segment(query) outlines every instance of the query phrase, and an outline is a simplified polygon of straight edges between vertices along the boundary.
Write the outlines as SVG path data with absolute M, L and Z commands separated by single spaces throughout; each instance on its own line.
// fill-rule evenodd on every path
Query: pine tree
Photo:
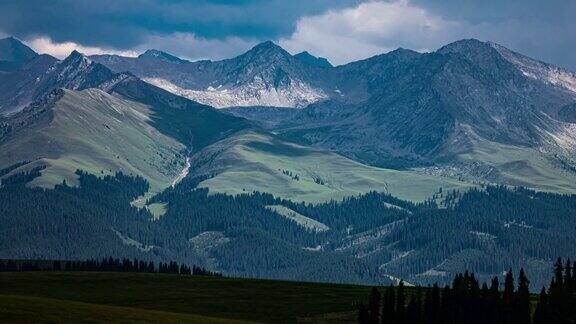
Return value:
M 563 269 L 564 267 L 561 258 L 558 258 L 554 265 L 554 276 L 551 282 L 549 290 L 548 307 L 548 314 L 551 319 L 558 322 L 562 320 L 563 316 L 563 306 L 566 300 L 564 282 L 564 273 Z
M 432 288 L 427 290 L 426 292 L 424 304 L 424 322 L 428 324 L 432 324 L 439 323 L 440 317 L 439 319 L 440 313 L 440 290 L 437 284 L 434 284 Z
M 397 296 L 396 303 L 396 323 L 400 324 L 404 324 L 405 323 L 406 313 L 406 299 L 404 282 L 401 280 L 398 286 Z
M 376 287 L 373 287 L 371 291 L 368 308 L 369 312 L 369 322 L 373 324 L 379 324 L 380 322 L 381 300 L 381 295 L 379 291 Z
M 385 292 L 382 310 L 382 323 L 396 323 L 396 302 L 395 289 L 392 283 Z
M 571 267 L 571 263 L 570 259 L 568 259 L 565 265 L 565 271 L 564 278 L 565 288 L 569 294 L 572 290 L 572 285 L 573 275 Z
M 503 303 L 506 305 L 510 305 L 513 303 L 514 297 L 514 279 L 512 271 L 512 269 L 511 269 L 506 273 L 505 278 L 504 286 L 503 299 Z
M 572 282 L 571 284 L 573 293 L 575 293 L 576 295 L 576 261 L 573 261 L 572 270 Z
M 530 313 L 530 300 L 529 281 L 525 274 L 523 267 L 520 271 L 518 281 L 518 289 L 516 293 L 515 304 L 515 318 L 514 322 L 520 324 L 526 323 L 530 323 L 531 314 Z
M 421 308 L 421 290 L 419 286 L 419 291 L 420 297 L 416 296 L 413 296 L 410 300 L 406 309 L 406 323 L 415 324 L 420 324 L 421 322 L 421 314 L 420 316 Z
M 514 299 L 515 295 L 514 290 L 515 290 L 514 285 L 514 279 L 512 269 L 509 269 L 505 276 L 504 287 L 502 298 L 501 316 L 500 317 L 501 321 L 506 324 L 513 323 L 514 315 L 515 311 L 514 310 Z
M 544 324 L 549 322 L 548 305 L 548 298 L 545 287 L 543 287 L 541 291 L 539 296 L 539 300 L 534 314 L 534 319 L 533 324 Z
M 452 300 L 452 292 L 449 286 L 447 285 L 442 289 L 441 300 L 440 323 L 453 323 L 454 321 L 453 310 L 454 306 Z
M 362 302 L 359 306 L 358 317 L 358 323 L 361 324 L 370 324 L 370 316 L 367 308 Z
M 555 283 L 559 289 L 560 290 L 562 289 L 564 280 L 563 266 L 562 259 L 559 257 L 554 265 L 554 279 Z
M 499 281 L 498 277 L 494 277 L 491 281 L 490 289 L 490 298 L 496 301 L 497 300 L 499 299 Z

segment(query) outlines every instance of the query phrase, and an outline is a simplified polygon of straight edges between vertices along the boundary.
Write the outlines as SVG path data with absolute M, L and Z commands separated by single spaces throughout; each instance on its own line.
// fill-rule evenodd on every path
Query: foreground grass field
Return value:
M 283 322 L 354 322 L 357 302 L 366 300 L 371 288 L 359 286 L 258 280 L 184 276 L 160 274 L 67 272 L 52 273 L 42 272 L 25 272 L 21 273 L 0 273 L 0 322 L 90 322 L 94 323 L 103 322 L 137 323 L 148 322 L 195 322 L 199 323 L 258 322 L 274 323 Z

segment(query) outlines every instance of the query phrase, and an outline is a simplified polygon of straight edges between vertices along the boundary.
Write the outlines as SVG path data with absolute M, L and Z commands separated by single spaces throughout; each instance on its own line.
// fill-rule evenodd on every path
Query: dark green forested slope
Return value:
M 383 194 L 373 193 L 320 204 L 295 203 L 263 193 L 248 193 L 240 195 L 209 194 L 208 190 L 195 188 L 202 179 L 189 178 L 150 199 L 148 203 L 163 204 L 167 212 L 159 219 L 153 221 L 150 212 L 130 206 L 130 202 L 148 189 L 148 184 L 141 178 L 119 174 L 100 178 L 78 171 L 81 187 L 57 186 L 54 190 L 32 189 L 23 185 L 39 174 L 40 169 L 4 179 L 0 191 L 0 258 L 87 258 L 114 255 L 162 261 L 172 260 L 196 264 L 231 275 L 298 280 L 368 283 L 388 283 L 389 279 L 402 278 L 411 283 L 447 283 L 454 274 L 468 269 L 475 272 L 480 280 L 486 280 L 512 267 L 526 269 L 535 290 L 546 284 L 551 262 L 558 256 L 576 255 L 574 233 L 576 222 L 572 212 L 576 209 L 576 197 L 536 192 L 522 188 L 490 187 L 463 192 L 439 192 L 434 199 L 417 205 Z M 311 222 L 319 225 L 308 227 Z

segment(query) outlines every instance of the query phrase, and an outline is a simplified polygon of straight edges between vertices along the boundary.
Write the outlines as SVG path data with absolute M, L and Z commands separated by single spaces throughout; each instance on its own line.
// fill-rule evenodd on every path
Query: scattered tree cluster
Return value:
M 555 264 L 554 269 L 554 276 L 551 281 L 548 291 L 543 287 L 539 295 L 539 300 L 534 313 L 534 324 L 557 323 L 563 324 L 566 323 L 576 323 L 576 261 L 571 264 L 569 258 L 563 266 L 562 259 L 559 258 Z
M 298 174 L 294 174 L 292 171 L 281 169 L 277 169 L 280 171 L 285 175 L 296 181 L 298 181 L 300 180 L 300 176 L 299 178 Z
M 124 259 L 109 257 L 101 259 L 91 259 L 80 261 L 68 261 L 56 260 L 52 261 L 42 260 L 0 260 L 0 272 L 16 272 L 39 271 L 77 271 L 100 272 L 123 272 L 146 273 L 158 273 L 188 275 L 215 276 L 223 276 L 219 273 L 210 271 L 195 265 L 189 266 L 185 264 L 179 264 L 175 261 L 171 261 L 167 263 L 160 262 L 156 265 L 153 261 L 123 258 Z
M 519 273 L 517 286 L 515 282 L 512 270 L 507 271 L 504 278 L 503 289 L 501 291 L 498 277 L 494 277 L 491 282 L 480 285 L 474 274 L 467 271 L 456 275 L 451 286 L 447 285 L 441 289 L 437 284 L 424 288 L 420 286 L 410 289 L 410 297 L 403 282 L 396 287 L 390 286 L 382 292 L 376 287 L 372 289 L 368 303 L 359 305 L 358 323 L 375 324 L 384 323 L 405 324 L 484 323 L 515 324 L 572 323 L 576 322 L 576 278 L 575 274 L 576 264 L 572 265 L 569 260 L 564 267 L 560 258 L 555 265 L 555 273 L 548 291 L 543 287 L 537 305 L 532 302 L 529 288 L 530 282 L 522 268 Z

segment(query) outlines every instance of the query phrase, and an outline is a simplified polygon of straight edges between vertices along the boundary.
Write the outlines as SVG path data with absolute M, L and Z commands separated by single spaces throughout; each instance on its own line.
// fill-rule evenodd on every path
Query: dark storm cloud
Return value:
M 129 50 L 136 52 L 153 47 L 192 59 L 229 57 L 240 53 L 259 41 L 271 39 L 280 42 L 293 51 L 310 49 L 339 63 L 366 57 L 401 46 L 419 50 L 433 50 L 449 42 L 464 38 L 475 38 L 494 41 L 527 55 L 576 71 L 576 0 L 385 0 L 381 1 L 359 0 L 150 0 L 97 1 L 75 0 L 0 0 L 0 34 L 11 35 L 27 40 L 46 37 L 56 44 L 65 42 L 108 50 Z M 36 49 L 50 51 L 51 46 L 38 46 Z
M 358 0 L 227 0 L 212 0 L 174 1 L 146 0 L 138 1 L 130 0 L 118 1 L 110 0 L 88 1 L 60 0 L 52 1 L 34 0 L 0 0 L 0 31 L 21 38 L 29 38 L 35 36 L 47 36 L 56 42 L 70 41 L 88 46 L 98 46 L 121 49 L 131 48 L 139 44 L 150 34 L 168 34 L 176 32 L 192 33 L 199 37 L 220 39 L 232 36 L 265 39 L 273 39 L 291 33 L 298 17 L 316 14 L 329 10 L 357 4 Z
M 572 0 L 474 0 L 413 0 L 412 3 L 423 7 L 433 13 L 447 18 L 466 22 L 477 27 L 470 36 L 495 41 L 527 55 L 568 68 L 576 71 L 576 18 L 576 1 Z

